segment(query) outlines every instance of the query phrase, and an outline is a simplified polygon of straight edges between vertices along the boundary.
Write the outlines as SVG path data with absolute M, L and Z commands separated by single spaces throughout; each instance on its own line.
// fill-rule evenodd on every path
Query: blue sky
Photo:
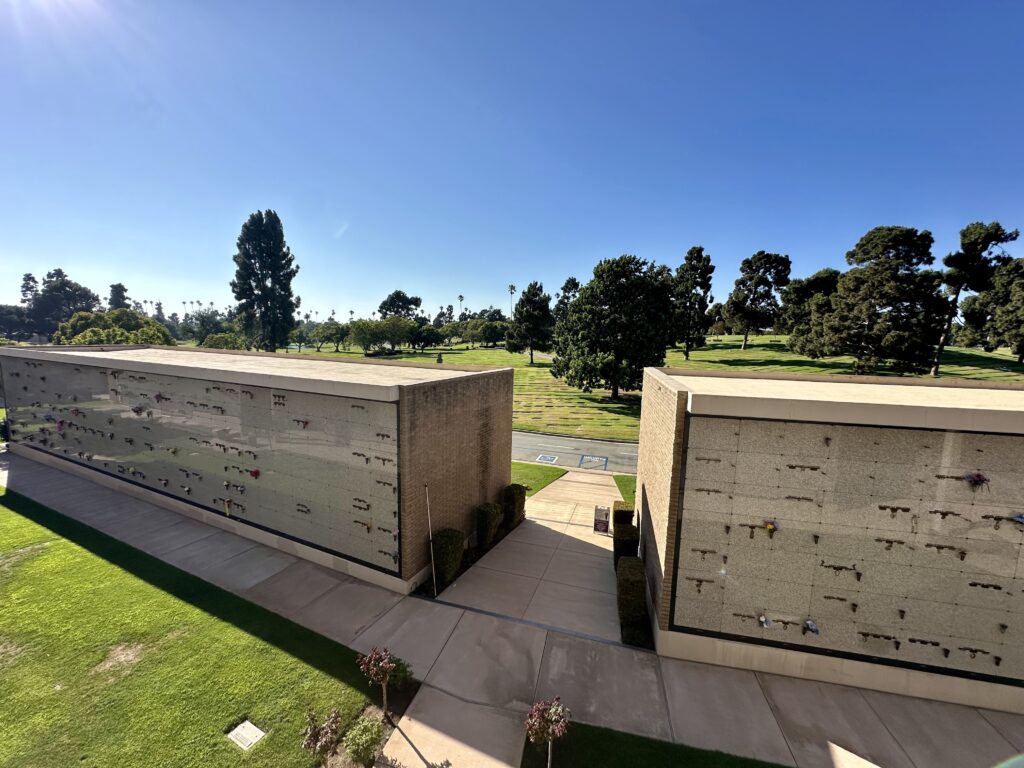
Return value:
M 1013 2 L 556 2 L 157 2 L 101 0 L 0 0 L 0 302 L 17 302 L 21 273 L 61 267 L 105 297 L 108 283 L 121 280 L 134 298 L 162 299 L 169 313 L 185 298 L 228 303 L 235 237 L 249 212 L 276 208 L 301 269 L 295 285 L 307 310 L 367 313 L 394 287 L 420 294 L 429 312 L 465 294 L 467 306 L 509 305 L 505 285 L 539 279 L 552 294 L 569 274 L 585 279 L 598 259 L 629 253 L 675 266 L 690 245 L 704 244 L 718 266 L 714 293 L 726 296 L 740 260 L 760 248 L 791 254 L 795 276 L 842 264 L 845 251 L 872 225 L 901 224 L 932 230 L 938 256 L 955 247 L 959 227 L 978 218 L 1024 228 L 1024 58 L 1020 54 L 1024 4 Z

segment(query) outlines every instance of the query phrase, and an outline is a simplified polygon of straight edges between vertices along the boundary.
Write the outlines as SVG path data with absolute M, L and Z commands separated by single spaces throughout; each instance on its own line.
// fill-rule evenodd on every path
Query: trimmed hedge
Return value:
M 440 530 L 434 533 L 433 540 L 433 550 L 438 592 L 442 591 L 453 581 L 459 570 L 464 556 L 465 542 L 465 534 L 461 531 L 449 528 Z
M 632 525 L 633 519 L 635 513 L 634 506 L 631 502 L 623 501 L 616 501 L 613 505 L 612 513 L 613 517 L 613 527 L 620 525 Z
M 645 579 L 643 564 L 639 557 L 628 556 L 620 558 L 616 569 L 617 587 L 617 603 L 620 622 L 623 627 L 636 624 L 646 619 L 647 611 L 644 591 Z
M 489 502 L 478 506 L 476 510 L 477 532 L 477 543 L 481 551 L 486 551 L 492 546 L 503 518 L 503 511 L 498 504 Z
M 622 557 L 636 557 L 639 551 L 640 535 L 639 529 L 635 526 L 631 525 L 616 525 L 613 531 L 613 563 L 617 572 L 619 563 Z
M 510 531 L 525 518 L 525 506 L 527 490 L 525 486 L 518 484 L 511 484 L 502 490 L 501 497 L 501 505 L 503 516 L 503 523 L 505 528 Z

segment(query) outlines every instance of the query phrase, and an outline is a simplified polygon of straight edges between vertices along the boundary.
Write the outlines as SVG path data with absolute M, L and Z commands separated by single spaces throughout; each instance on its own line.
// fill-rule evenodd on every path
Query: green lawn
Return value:
M 550 361 L 539 359 L 530 367 L 527 355 L 508 353 L 503 349 L 441 349 L 445 364 L 465 364 L 514 367 L 513 429 L 601 439 L 637 440 L 639 435 L 640 393 L 625 393 L 618 402 L 610 400 L 607 390 L 582 393 L 550 375 Z M 681 350 L 669 349 L 665 365 L 679 368 L 790 373 L 851 373 L 851 358 L 833 358 L 814 360 L 789 352 L 785 345 L 786 336 L 766 336 L 752 338 L 746 350 L 741 350 L 741 337 L 722 337 L 710 341 L 707 347 L 692 352 L 690 361 L 685 361 Z M 995 353 L 949 347 L 944 354 L 943 376 L 1006 381 L 1024 382 L 1024 369 L 1005 349 Z M 437 349 L 424 353 L 404 352 L 389 359 L 426 362 L 435 361 Z M 362 357 L 358 348 L 339 354 L 351 357 Z
M 0 490 L 0 743 L 0 764 L 8 768 L 47 766 L 261 766 L 309 768 L 311 758 L 298 747 L 304 712 L 310 705 L 321 713 L 338 706 L 347 726 L 364 707 L 369 693 L 352 651 L 11 492 Z M 228 741 L 223 732 L 246 717 L 269 733 L 247 754 Z
M 623 766 L 642 766 L 646 768 L 773 768 L 775 764 L 713 752 L 632 735 L 578 723 L 571 723 L 566 736 L 555 744 L 553 763 L 557 768 L 609 768 Z M 546 764 L 546 751 L 527 742 L 520 768 L 544 768 Z
M 635 498 L 637 477 L 634 475 L 614 475 L 614 480 L 619 491 L 623 498 L 623 500 L 635 505 Z
M 519 462 L 512 462 L 512 483 L 517 483 L 523 485 L 527 488 L 527 496 L 531 496 L 543 488 L 564 475 L 566 470 L 551 466 Z

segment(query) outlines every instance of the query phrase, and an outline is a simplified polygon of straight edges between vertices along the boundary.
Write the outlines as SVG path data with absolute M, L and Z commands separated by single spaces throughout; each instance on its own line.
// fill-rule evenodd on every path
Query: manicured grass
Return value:
M 637 479 L 635 475 L 614 475 L 614 480 L 619 491 L 623 498 L 623 500 L 635 505 L 636 483 Z
M 566 470 L 551 466 L 519 462 L 512 462 L 512 483 L 517 483 L 523 485 L 527 488 L 527 496 L 531 496 L 546 486 L 563 476 Z
M 0 487 L 0 720 L 0 764 L 9 768 L 44 766 L 311 766 L 311 758 L 298 747 L 307 706 L 322 714 L 337 706 L 347 727 L 364 707 L 369 691 L 352 651 L 33 502 Z M 247 754 L 226 739 L 224 732 L 247 716 L 269 734 Z
M 713 752 L 632 735 L 572 722 L 565 737 L 555 743 L 553 763 L 558 768 L 609 768 L 623 766 L 642 766 L 646 768 L 772 768 L 775 764 Z M 546 766 L 546 751 L 527 742 L 520 768 L 542 768 Z
M 490 349 L 457 347 L 453 349 L 429 350 L 425 353 L 403 352 L 385 359 L 433 363 L 439 351 L 443 356 L 444 365 L 479 365 L 514 368 L 513 428 L 517 430 L 606 439 L 636 440 L 638 436 L 640 407 L 639 393 L 627 393 L 618 401 L 612 401 L 605 389 L 584 393 L 570 387 L 550 374 L 551 361 L 537 358 L 534 365 L 530 367 L 528 354 L 508 353 L 502 348 Z M 361 359 L 362 354 L 357 348 L 338 354 Z M 316 354 L 314 350 L 303 349 L 302 354 Z M 325 347 L 321 354 L 336 355 Z
M 669 349 L 665 365 L 681 368 L 775 372 L 779 373 L 852 374 L 852 357 L 838 357 L 815 360 L 787 351 L 786 336 L 765 335 L 751 339 L 746 350 L 740 350 L 742 339 L 738 336 L 711 337 L 707 347 L 692 351 L 690 360 L 686 361 L 681 350 Z M 1015 359 L 1006 349 L 991 353 L 974 349 L 946 348 L 940 373 L 943 378 L 963 378 L 1015 382 L 1024 382 L 1024 366 L 1017 364 Z M 886 375 L 888 370 L 880 370 L 879 374 Z
M 527 355 L 508 353 L 503 348 L 491 349 L 458 347 L 451 350 L 445 348 L 419 353 L 405 351 L 389 359 L 432 363 L 440 350 L 444 364 L 467 364 L 514 368 L 513 429 L 599 439 L 637 440 L 639 436 L 640 393 L 624 393 L 619 401 L 612 401 L 604 389 L 584 394 L 550 375 L 550 361 L 538 358 L 530 367 Z M 787 351 L 785 336 L 766 335 L 752 338 L 746 350 L 741 350 L 741 337 L 729 336 L 710 340 L 708 346 L 691 353 L 691 359 L 686 361 L 681 350 L 668 349 L 665 365 L 678 368 L 789 373 L 851 373 L 852 360 L 848 357 L 813 360 Z M 1024 369 L 1005 349 L 994 353 L 950 347 L 944 354 L 942 377 L 1024 382 Z M 357 348 L 339 355 L 357 358 L 363 356 Z M 335 355 L 326 348 L 321 354 Z M 305 348 L 302 354 L 316 352 Z

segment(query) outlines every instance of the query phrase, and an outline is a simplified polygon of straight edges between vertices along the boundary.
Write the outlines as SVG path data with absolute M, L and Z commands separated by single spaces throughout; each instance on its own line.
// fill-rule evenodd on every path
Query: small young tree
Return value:
M 340 712 L 335 707 L 323 722 L 319 723 L 316 713 L 311 709 L 306 712 L 306 726 L 302 732 L 301 747 L 315 757 L 318 765 L 326 765 L 328 759 L 336 753 L 342 736 L 341 719 Z
M 542 283 L 533 281 L 522 292 L 513 312 L 513 318 L 506 342 L 506 349 L 510 352 L 518 352 L 528 349 L 530 354 L 530 365 L 534 364 L 534 351 L 549 351 L 551 344 L 555 321 L 550 305 L 551 297 L 544 292 Z
M 536 703 L 531 708 L 525 721 L 528 738 L 532 744 L 546 743 L 548 753 L 547 766 L 551 768 L 552 764 L 553 742 L 557 739 L 562 737 L 567 733 L 571 711 L 561 703 L 558 696 L 551 700 L 543 700 Z
M 394 655 L 387 648 L 373 647 L 368 655 L 359 654 L 356 659 L 360 669 L 370 682 L 381 686 L 382 694 L 382 708 L 385 718 L 389 718 L 387 699 L 387 691 L 389 684 L 399 685 L 408 679 L 410 673 L 408 665 L 405 661 Z

